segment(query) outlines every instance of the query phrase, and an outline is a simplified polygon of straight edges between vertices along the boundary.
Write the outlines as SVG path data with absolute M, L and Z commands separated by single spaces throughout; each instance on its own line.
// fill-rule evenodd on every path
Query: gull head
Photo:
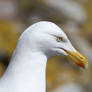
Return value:
M 46 55 L 47 57 L 59 55 L 61 56 L 65 55 L 63 56 L 67 56 L 72 59 L 72 61 L 76 63 L 79 66 L 83 68 L 86 68 L 88 64 L 86 58 L 81 54 L 74 48 L 66 35 L 62 29 L 60 28 L 55 24 L 51 22 L 46 21 L 43 21 L 36 23 L 32 25 L 27 29 L 24 31 L 19 40 L 22 40 L 20 41 L 26 44 L 23 44 L 23 48 L 24 47 L 29 49 L 29 51 L 36 52 L 40 52 Z

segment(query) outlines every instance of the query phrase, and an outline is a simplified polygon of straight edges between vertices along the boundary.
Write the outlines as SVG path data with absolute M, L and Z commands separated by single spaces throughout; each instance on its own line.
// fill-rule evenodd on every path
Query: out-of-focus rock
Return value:
M 61 23 L 61 24 L 65 22 L 67 19 L 60 11 L 59 9 L 55 8 L 52 6 L 52 7 L 48 5 L 44 4 L 41 4 L 36 7 L 35 8 L 32 12 L 31 10 L 27 17 L 28 22 L 31 24 L 35 23 L 36 22 L 44 20 L 47 21 L 51 21 L 55 23 Z
M 66 84 L 57 88 L 53 91 L 51 92 L 84 92 L 82 86 L 80 84 L 68 83 L 70 84 Z
M 79 23 L 79 24 L 84 22 L 85 21 L 87 16 L 86 17 L 86 13 L 83 7 L 81 6 L 83 5 L 81 5 L 75 1 L 71 0 L 45 0 L 45 3 L 56 8 L 60 10 L 63 15 L 64 13 L 64 17 L 65 16 L 71 20 L 73 20 Z
M 77 1 L 84 3 L 91 1 L 92 0 L 74 0 Z
M 0 19 L 5 19 L 3 20 L 8 19 L 13 19 L 16 15 L 17 13 L 16 8 L 16 4 L 14 0 L 0 0 Z

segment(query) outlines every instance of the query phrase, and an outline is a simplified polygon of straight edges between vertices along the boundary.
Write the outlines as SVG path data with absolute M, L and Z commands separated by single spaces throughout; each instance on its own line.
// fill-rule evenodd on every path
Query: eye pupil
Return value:
M 57 41 L 60 42 L 64 39 L 61 37 L 57 37 Z

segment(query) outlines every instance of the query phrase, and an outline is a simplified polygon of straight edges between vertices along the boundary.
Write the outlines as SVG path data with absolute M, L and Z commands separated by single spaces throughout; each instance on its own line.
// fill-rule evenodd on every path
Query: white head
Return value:
M 26 47 L 30 49 L 28 50 L 35 52 L 35 51 L 37 52 L 41 52 L 47 56 L 49 57 L 51 56 L 60 55 L 64 55 L 68 56 L 74 60 L 76 64 L 77 64 L 82 67 L 86 67 L 87 63 L 87 62 L 84 56 L 83 56 L 79 53 L 77 52 L 68 39 L 65 33 L 55 24 L 51 22 L 44 21 L 36 23 L 31 26 L 25 31 L 24 32 L 21 36 L 20 39 L 22 43 L 22 41 L 26 44 L 23 44 L 23 47 L 27 46 Z

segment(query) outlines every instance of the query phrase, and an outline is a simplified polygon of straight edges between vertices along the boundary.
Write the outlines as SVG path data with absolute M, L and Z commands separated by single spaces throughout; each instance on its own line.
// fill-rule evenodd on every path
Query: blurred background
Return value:
M 88 69 L 84 70 L 79 69 L 75 64 L 71 64 L 71 60 L 70 62 L 66 57 L 53 57 L 48 60 L 47 69 L 47 92 L 92 92 L 92 0 L 0 0 L 0 76 L 1 78 L 3 74 L 7 67 L 11 56 L 15 47 L 16 47 L 17 41 L 22 32 L 29 26 L 34 23 L 44 20 L 51 21 L 55 23 L 61 27 L 65 32 L 68 36 L 75 48 L 85 56 L 88 60 L 89 65 Z

